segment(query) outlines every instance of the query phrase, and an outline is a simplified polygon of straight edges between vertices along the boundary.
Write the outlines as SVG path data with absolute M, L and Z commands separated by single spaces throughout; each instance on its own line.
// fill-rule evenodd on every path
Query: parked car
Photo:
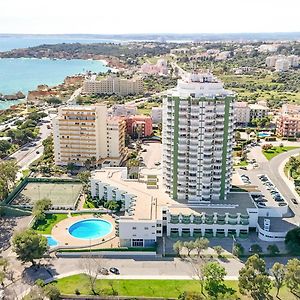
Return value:
M 296 204 L 297 206 L 298 202 L 295 198 L 291 198 L 291 201 L 295 204 Z
M 285 202 L 281 202 L 277 204 L 280 206 L 286 206 L 288 204 Z
M 111 267 L 109 270 L 110 272 L 114 274 L 119 275 L 120 273 L 118 269 L 114 267 Z

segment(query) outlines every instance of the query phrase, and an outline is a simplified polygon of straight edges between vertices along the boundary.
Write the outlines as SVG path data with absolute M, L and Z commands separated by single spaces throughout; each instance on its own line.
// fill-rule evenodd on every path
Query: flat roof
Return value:
M 270 230 L 268 231 L 275 232 L 286 232 L 298 226 L 294 225 L 296 224 L 291 223 L 291 218 L 290 220 L 286 218 L 284 219 L 283 219 L 279 217 L 259 217 L 258 219 L 258 223 L 263 230 L 264 226 L 264 219 L 269 219 L 270 221 Z
M 247 214 L 247 208 L 256 208 L 256 207 L 249 193 L 240 191 L 228 193 L 227 200 L 216 201 L 212 201 L 208 204 L 198 205 L 194 206 L 186 201 L 173 200 L 167 193 L 163 185 L 162 174 L 162 170 L 158 168 L 149 169 L 145 168 L 140 169 L 140 180 L 123 179 L 122 174 L 127 169 L 119 167 L 115 168 L 106 168 L 94 171 L 92 175 L 92 178 L 100 181 L 135 196 L 135 205 L 132 210 L 131 215 L 125 212 L 125 218 L 133 220 L 162 220 L 162 209 L 168 209 L 172 215 L 180 213 L 185 214 L 197 214 L 206 213 L 211 214 L 215 213 L 224 214 L 225 212 L 236 214 L 236 213 Z M 148 175 L 157 175 L 158 183 L 157 181 L 158 188 L 147 188 L 147 183 L 146 185 Z

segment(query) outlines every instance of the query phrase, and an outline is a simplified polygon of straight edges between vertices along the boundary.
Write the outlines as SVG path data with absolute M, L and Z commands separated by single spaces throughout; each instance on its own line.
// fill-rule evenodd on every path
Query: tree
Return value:
M 221 294 L 225 294 L 223 293 L 229 292 L 229 290 L 226 286 L 224 283 L 224 278 L 226 275 L 225 268 L 222 266 L 217 262 L 210 262 L 205 265 L 203 270 L 205 282 L 205 288 L 207 291 L 208 295 L 212 297 L 212 299 L 218 299 L 218 295 Z M 231 288 L 230 290 L 233 294 L 234 292 Z
M 251 252 L 258 254 L 262 252 L 262 249 L 260 245 L 258 244 L 255 244 L 251 245 Z
M 233 248 L 233 255 L 237 256 L 238 257 L 239 257 L 244 254 L 244 247 L 239 243 L 235 243 L 234 247 Z
M 41 221 L 45 219 L 45 211 L 50 210 L 52 206 L 52 204 L 51 200 L 47 198 L 43 198 L 35 202 L 33 208 L 32 212 L 34 217 L 35 217 L 36 221 Z
M 13 238 L 13 244 L 14 250 L 17 254 L 17 258 L 23 262 L 31 262 L 35 266 L 35 260 L 42 258 L 48 249 L 47 240 L 45 236 L 39 234 L 31 229 L 27 229 L 15 234 Z
M 225 250 L 221 247 L 223 246 L 218 246 L 220 245 L 213 247 L 214 251 L 217 253 L 218 257 L 221 257 L 221 255 L 224 251 Z
M 98 257 L 97 260 L 92 258 L 93 257 L 88 257 L 83 261 L 82 266 L 82 267 L 84 271 L 86 275 L 87 273 L 90 288 L 93 294 L 96 295 L 99 293 L 96 290 L 96 282 L 97 278 L 101 273 L 101 261 Z
M 256 254 L 249 257 L 246 262 L 244 267 L 239 271 L 239 284 L 238 282 L 240 292 L 243 294 L 251 293 L 250 294 L 253 298 L 261 300 L 266 298 L 271 288 L 271 281 L 266 270 L 265 261 Z
M 181 250 L 182 252 L 183 245 L 182 241 L 178 241 L 180 240 L 176 241 L 173 245 L 173 249 L 177 256 L 180 256 Z
M 180 300 L 204 300 L 205 298 L 202 294 L 195 292 L 190 292 L 184 291 L 186 292 L 181 293 L 178 298 Z
M 296 258 L 294 258 L 289 260 L 288 261 L 286 267 L 285 280 L 286 284 L 290 291 L 300 297 L 300 260 Z
M 270 254 L 271 255 L 275 255 L 280 253 L 278 246 L 275 244 L 271 244 L 273 245 L 268 245 L 267 249 Z
M 3 157 L 6 155 L 7 155 L 8 150 L 11 148 L 11 143 L 5 140 L 0 140 L 0 156 Z
M 281 287 L 283 286 L 285 277 L 285 266 L 282 264 L 277 262 L 276 261 L 271 269 L 271 273 L 274 277 L 274 281 L 273 283 L 277 291 L 276 294 L 276 296 L 277 298 Z
M 195 245 L 193 241 L 187 241 L 183 243 L 184 247 L 187 249 L 188 255 L 189 257 L 191 252 L 191 251 L 195 249 Z
M 271 144 L 264 144 L 262 147 L 262 148 L 264 151 L 268 151 L 272 149 L 273 147 L 273 145 Z
M 106 206 L 104 207 L 112 211 L 115 211 L 119 209 L 119 205 L 117 201 L 113 200 L 110 200 L 106 202 L 104 206 Z
M 44 288 L 43 288 L 45 296 L 48 297 L 49 300 L 57 300 L 61 299 L 60 296 L 61 295 L 60 291 L 56 286 L 52 284 L 47 284 L 49 285 L 44 286 Z
M 285 238 L 285 243 L 288 250 L 293 254 L 299 254 L 300 250 L 300 227 L 296 227 L 288 232 Z
M 88 186 L 90 181 L 91 173 L 90 171 L 84 171 L 80 172 L 77 176 L 77 178 L 82 182 L 85 192 L 89 191 L 88 190 Z
M 0 171 L 1 169 L 0 176 L 0 198 L 4 199 L 5 198 L 6 198 L 8 194 L 10 189 L 14 183 L 16 179 L 16 176 L 18 171 L 18 167 L 15 161 L 3 161 L 1 162 L 0 163 Z
M 196 249 L 198 257 L 199 256 L 200 256 L 203 251 L 207 249 L 209 244 L 209 240 L 206 238 L 197 238 L 194 243 L 194 248 Z

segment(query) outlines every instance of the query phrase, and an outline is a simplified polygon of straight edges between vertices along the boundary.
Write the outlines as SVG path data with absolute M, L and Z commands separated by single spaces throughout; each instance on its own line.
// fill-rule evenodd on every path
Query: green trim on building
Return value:
M 223 199 L 225 198 L 225 186 L 226 180 L 227 168 L 226 163 L 227 165 L 227 152 L 228 136 L 229 120 L 230 114 L 229 116 L 230 108 L 231 98 L 225 98 L 224 104 L 225 104 L 224 126 L 223 143 L 222 161 L 221 186 L 220 198 Z
M 172 198 L 175 200 L 177 200 L 177 193 L 178 173 L 178 140 L 179 120 L 179 103 L 180 99 L 178 98 L 173 98 L 174 104 L 174 125 L 173 129 L 174 131 L 174 135 L 173 158 L 173 189 Z

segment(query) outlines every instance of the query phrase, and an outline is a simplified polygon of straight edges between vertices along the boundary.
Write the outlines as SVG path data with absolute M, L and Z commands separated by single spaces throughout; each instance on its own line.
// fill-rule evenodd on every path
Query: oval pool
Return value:
M 95 239 L 100 238 L 108 234 L 112 231 L 112 225 L 110 222 L 100 219 L 87 219 L 85 220 L 79 221 L 71 225 L 69 229 L 68 230 L 71 235 L 76 238 L 83 239 Z

